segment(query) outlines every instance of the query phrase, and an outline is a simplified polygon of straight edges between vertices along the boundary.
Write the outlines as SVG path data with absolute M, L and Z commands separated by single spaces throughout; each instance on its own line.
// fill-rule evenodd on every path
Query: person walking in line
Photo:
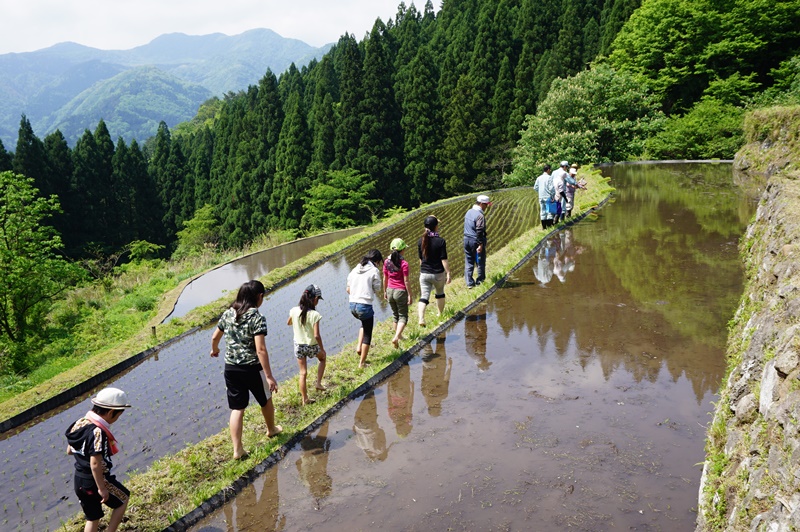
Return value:
M 418 241 L 418 253 L 420 261 L 420 276 L 419 280 L 421 292 L 418 307 L 418 322 L 420 327 L 425 327 L 425 311 L 429 301 L 430 294 L 434 291 L 439 315 L 440 317 L 445 307 L 445 299 L 444 286 L 451 283 L 451 276 L 447 256 L 446 242 L 438 233 L 439 220 L 435 216 L 431 215 L 424 219 L 424 231 L 422 236 Z
M 249 454 L 243 449 L 242 438 L 244 412 L 249 402 L 249 396 L 251 392 L 258 403 L 267 426 L 267 434 L 269 438 L 281 433 L 282 427 L 274 423 L 274 404 L 271 393 L 277 393 L 278 385 L 271 372 L 268 353 L 265 342 L 267 331 L 266 318 L 258 311 L 264 300 L 265 289 L 261 281 L 251 280 L 241 285 L 235 299 L 230 308 L 223 313 L 212 335 L 211 357 L 218 357 L 220 352 L 219 344 L 224 334 L 226 341 L 225 365 L 224 374 L 230 411 L 230 431 L 233 447 L 233 458 L 237 460 L 246 458 Z
M 374 249 L 364 255 L 359 264 L 348 274 L 346 290 L 349 295 L 350 308 L 352 315 L 361 321 L 356 349 L 360 357 L 359 368 L 363 368 L 369 364 L 367 358 L 370 347 L 374 325 L 374 316 L 373 301 L 381 288 L 381 277 L 378 267 L 384 260 L 379 250 Z
M 568 161 L 565 160 L 560 162 L 560 168 L 556 170 L 552 173 L 552 186 L 554 190 L 554 198 L 558 205 L 558 213 L 554 216 L 553 225 L 558 224 L 558 222 L 564 218 L 564 208 L 566 203 L 565 194 L 565 178 L 568 174 L 569 165 Z
M 565 198 L 566 196 L 565 216 L 570 217 L 575 204 L 575 196 L 576 190 L 580 188 L 585 189 L 585 182 L 577 178 L 578 167 L 577 163 L 573 163 L 570 168 L 568 173 L 565 177 Z
M 395 348 L 399 348 L 399 341 L 403 339 L 402 334 L 408 320 L 408 308 L 412 301 L 412 294 L 409 279 L 409 266 L 403 255 L 407 245 L 401 238 L 396 238 L 390 243 L 391 255 L 383 263 L 383 276 L 384 298 L 388 300 L 393 313 L 393 320 L 395 333 L 391 342 Z
M 465 281 L 468 289 L 481 284 L 485 279 L 486 257 L 486 247 L 487 241 L 485 211 L 492 204 L 488 195 L 478 195 L 475 204 L 465 213 L 463 240 L 465 255 Z M 477 262 L 478 277 L 473 280 L 473 273 Z
M 551 167 L 549 164 L 545 164 L 543 168 L 543 173 L 537 177 L 533 185 L 538 194 L 540 210 L 540 220 L 543 229 L 547 229 L 551 224 L 554 215 L 548 211 L 548 203 L 552 198 L 550 191 L 551 189 Z
M 97 532 L 104 513 L 102 507 L 103 503 L 113 510 L 106 531 L 115 532 L 118 528 L 126 511 L 130 494 L 129 490 L 111 474 L 112 464 L 111 457 L 119 451 L 118 443 L 111 431 L 111 425 L 117 421 L 126 408 L 131 407 L 124 391 L 116 388 L 104 388 L 92 400 L 93 408 L 68 428 L 65 433 L 68 442 L 67 453 L 75 458 L 74 489 L 86 518 L 84 532 Z
M 316 309 L 319 301 L 323 299 L 321 290 L 319 286 L 313 284 L 306 287 L 297 306 L 290 310 L 287 325 L 293 326 L 294 344 L 294 354 L 297 360 L 299 368 L 299 388 L 302 398 L 303 405 L 314 403 L 314 399 L 309 399 L 307 389 L 307 362 L 309 358 L 315 358 L 319 360 L 315 388 L 320 391 L 327 390 L 322 381 L 326 366 L 326 352 L 323 346 L 319 323 L 322 317 Z

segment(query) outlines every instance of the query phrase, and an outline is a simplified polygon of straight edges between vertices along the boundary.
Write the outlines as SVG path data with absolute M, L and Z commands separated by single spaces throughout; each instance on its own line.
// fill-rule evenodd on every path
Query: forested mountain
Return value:
M 201 102 L 213 95 L 220 96 L 229 91 L 236 91 L 256 82 L 268 68 L 280 72 L 293 63 L 302 64 L 322 55 L 329 47 L 315 48 L 295 39 L 286 39 L 268 29 L 256 29 L 234 36 L 219 34 L 192 36 L 181 34 L 162 35 L 145 45 L 128 50 L 100 50 L 72 43 L 62 43 L 36 52 L 0 54 L 0 139 L 9 146 L 16 137 L 20 116 L 25 113 L 37 132 L 47 134 L 59 128 L 72 145 L 85 128 L 93 128 L 101 118 L 105 119 L 114 138 L 121 135 L 129 141 L 136 138 L 142 141 L 155 134 L 157 124 L 162 120 L 173 126 L 192 117 Z M 170 85 L 169 94 L 164 93 L 147 105 L 144 97 L 151 91 L 154 77 L 160 77 Z M 113 101 L 106 98 L 112 92 L 126 102 L 121 109 L 113 108 Z M 123 71 L 127 76 L 116 78 Z
M 783 0 L 759 11 L 744 0 L 725 3 L 676 0 L 598 0 L 445 0 L 438 14 L 429 0 L 422 10 L 401 3 L 395 19 L 376 22 L 363 41 L 346 34 L 324 56 L 299 69 L 293 64 L 279 75 L 267 69 L 257 84 L 203 105 L 195 119 L 171 130 L 165 121 L 145 146 L 112 140 L 107 123 L 101 122 L 93 133 L 85 130 L 72 150 L 58 131 L 40 141 L 23 117 L 13 159 L 0 148 L 0 170 L 5 159 L 17 173 L 31 176 L 43 194 L 58 193 L 66 212 L 56 222 L 71 255 L 78 256 L 90 249 L 116 250 L 134 240 L 144 239 L 173 249 L 177 234 L 198 212 L 210 228 L 209 239 L 224 246 L 239 245 L 268 230 L 332 228 L 366 222 L 394 207 L 411 207 L 464 192 L 501 186 L 505 182 L 529 183 L 545 162 L 554 163 L 563 158 L 585 162 L 637 158 L 657 148 L 651 137 L 671 148 L 692 138 L 693 147 L 726 154 L 736 145 L 736 119 L 763 94 L 799 86 L 800 0 Z M 168 82 L 154 78 L 151 91 L 157 91 Z M 711 117 L 710 123 L 696 122 L 698 116 Z M 764 20 L 752 22 L 756 9 Z

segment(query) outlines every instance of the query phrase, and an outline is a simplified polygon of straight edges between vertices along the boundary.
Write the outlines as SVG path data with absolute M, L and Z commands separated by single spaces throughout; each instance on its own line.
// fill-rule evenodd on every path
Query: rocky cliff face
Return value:
M 763 190 L 756 215 L 741 243 L 741 253 L 746 266 L 747 284 L 738 309 L 730 325 L 728 344 L 729 376 L 723 385 L 706 446 L 707 454 L 699 496 L 698 530 L 748 530 L 783 531 L 800 530 L 800 112 L 800 107 L 768 109 L 751 114 L 745 123 L 749 143 L 736 156 L 734 167 L 737 177 L 743 184 Z

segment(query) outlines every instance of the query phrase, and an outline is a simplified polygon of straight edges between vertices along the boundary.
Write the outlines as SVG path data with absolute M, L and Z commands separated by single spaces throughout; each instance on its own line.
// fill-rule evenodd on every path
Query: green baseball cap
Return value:
M 390 244 L 390 248 L 393 252 L 395 250 L 400 251 L 404 250 L 407 246 L 404 240 L 400 238 L 394 238 Z

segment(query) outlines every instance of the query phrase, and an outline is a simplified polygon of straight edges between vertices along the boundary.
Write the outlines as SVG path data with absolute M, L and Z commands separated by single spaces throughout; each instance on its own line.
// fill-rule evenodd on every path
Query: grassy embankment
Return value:
M 391 347 L 392 319 L 376 325 L 370 357 L 371 365 L 364 369 L 358 369 L 353 344 L 346 345 L 338 355 L 330 354 L 325 380 L 329 389 L 323 393 L 311 392 L 317 402 L 302 408 L 296 376 L 281 383 L 279 393 L 274 396 L 277 422 L 283 426 L 283 435 L 267 440 L 261 412 L 253 406 L 245 413 L 244 444 L 250 455 L 248 459 L 241 461 L 232 460 L 228 429 L 157 461 L 147 471 L 134 474 L 126 483 L 133 492 L 126 520 L 121 530 L 161 530 L 231 484 L 267 458 L 293 435 L 309 426 L 317 418 L 347 396 L 359 386 L 388 365 L 440 324 L 454 316 L 500 280 L 532 250 L 546 235 L 536 220 L 529 230 L 489 257 L 488 282 L 472 290 L 467 290 L 462 276 L 454 275 L 455 281 L 448 287 L 447 307 L 437 322 L 434 308 L 428 308 L 428 327 L 422 331 L 412 319 L 405 332 L 406 340 L 398 350 Z M 575 214 L 579 215 L 598 205 L 614 189 L 596 171 L 587 177 L 589 190 L 578 193 Z M 81 518 L 77 516 L 65 525 L 68 530 L 79 530 Z M 294 266 L 267 278 L 274 283 L 276 277 L 290 275 L 290 269 L 300 269 Z M 375 230 L 395 222 L 400 218 L 393 217 Z

